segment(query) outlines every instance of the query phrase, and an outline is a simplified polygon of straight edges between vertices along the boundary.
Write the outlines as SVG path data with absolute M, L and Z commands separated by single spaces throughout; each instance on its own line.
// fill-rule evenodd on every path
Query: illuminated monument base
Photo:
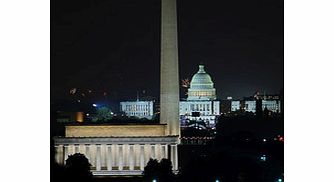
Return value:
M 56 152 L 55 159 L 58 164 L 64 165 L 69 155 L 76 153 L 84 154 L 88 159 L 92 166 L 91 169 L 94 175 L 141 175 L 147 163 L 150 158 L 160 160 L 163 158 L 167 158 L 171 160 L 173 166 L 173 170 L 176 172 L 178 168 L 177 150 L 178 136 L 167 136 L 160 132 L 165 130 L 166 125 L 112 125 L 86 126 L 66 126 L 66 137 L 55 137 L 55 150 Z M 130 134 L 132 133 L 127 131 L 136 130 L 135 136 L 124 136 L 124 133 Z M 122 128 L 123 134 L 119 133 L 119 128 Z M 142 132 L 143 136 L 138 136 L 138 132 Z M 90 130 L 96 131 L 90 133 Z M 146 136 L 144 135 L 150 134 L 150 136 Z

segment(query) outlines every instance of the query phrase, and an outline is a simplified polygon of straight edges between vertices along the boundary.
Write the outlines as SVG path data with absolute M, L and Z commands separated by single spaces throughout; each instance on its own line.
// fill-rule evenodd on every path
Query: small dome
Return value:
M 211 78 L 209 74 L 206 73 L 204 69 L 204 65 L 199 65 L 199 69 L 197 73 L 193 76 L 191 81 L 190 83 L 190 87 L 188 91 L 188 99 L 186 100 L 212 100 L 216 99 L 216 92 L 214 87 L 214 83 L 213 83 Z

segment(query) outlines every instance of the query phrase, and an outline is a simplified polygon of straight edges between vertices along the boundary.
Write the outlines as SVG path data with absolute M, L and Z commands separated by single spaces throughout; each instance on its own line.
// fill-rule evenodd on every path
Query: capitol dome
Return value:
M 190 87 L 188 90 L 188 96 L 187 100 L 215 100 L 216 98 L 216 91 L 214 87 L 214 83 L 213 83 L 211 78 L 209 74 L 206 73 L 204 69 L 204 65 L 199 65 L 199 69 L 197 73 L 193 76 L 191 81 L 190 83 Z

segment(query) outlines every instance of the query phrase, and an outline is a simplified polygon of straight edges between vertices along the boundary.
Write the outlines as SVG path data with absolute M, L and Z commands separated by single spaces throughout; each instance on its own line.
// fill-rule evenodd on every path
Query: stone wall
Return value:
M 66 126 L 65 133 L 65 137 L 105 137 L 130 136 L 165 136 L 165 131 L 166 125 L 94 125 L 90 126 L 86 125 L 87 126 Z

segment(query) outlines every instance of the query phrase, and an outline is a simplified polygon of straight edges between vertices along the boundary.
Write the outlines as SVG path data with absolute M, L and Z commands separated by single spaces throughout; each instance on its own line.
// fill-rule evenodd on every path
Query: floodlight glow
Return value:
M 220 182 L 217 178 L 215 181 L 216 182 Z
M 157 180 L 155 179 L 153 179 L 152 182 L 157 182 Z

